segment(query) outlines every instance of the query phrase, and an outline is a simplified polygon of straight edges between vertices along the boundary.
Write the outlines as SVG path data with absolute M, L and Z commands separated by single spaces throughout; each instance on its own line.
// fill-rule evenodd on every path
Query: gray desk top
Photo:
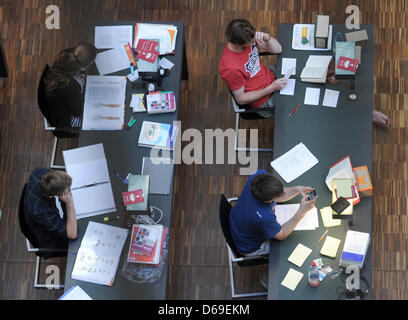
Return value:
M 278 96 L 275 117 L 274 142 L 274 160 L 301 142 L 306 146 L 319 161 L 317 165 L 286 186 L 303 185 L 315 187 L 319 197 L 316 203 L 319 213 L 319 228 L 314 231 L 295 231 L 284 241 L 272 240 L 269 268 L 269 282 L 268 299 L 338 299 L 336 288 L 345 286 L 338 276 L 335 280 L 326 278 L 317 289 L 310 287 L 307 282 L 307 271 L 313 259 L 322 258 L 324 263 L 329 263 L 333 268 L 338 266 L 347 228 L 347 222 L 343 221 L 341 226 L 330 228 L 328 235 L 342 240 L 335 260 L 319 255 L 324 241 L 318 242 L 319 238 L 325 232 L 319 209 L 331 205 L 331 193 L 324 182 L 330 166 L 346 156 L 350 156 L 353 167 L 367 165 L 370 173 L 372 172 L 372 115 L 373 93 L 373 25 L 361 25 L 361 29 L 366 29 L 370 40 L 366 48 L 362 48 L 362 62 L 356 76 L 357 101 L 352 102 L 347 99 L 349 80 L 343 80 L 339 85 L 305 83 L 300 81 L 300 74 L 309 55 L 331 55 L 333 52 L 317 51 L 296 51 L 291 48 L 293 24 L 280 24 L 278 39 L 283 48 L 283 53 L 278 57 L 277 72 L 281 71 L 282 58 L 297 58 L 297 63 L 295 96 Z M 349 229 L 371 233 L 372 198 L 364 198 L 354 208 L 354 225 Z M 300 269 L 286 260 L 299 242 L 313 250 Z M 294 292 L 279 284 L 284 278 L 290 267 L 305 274 Z M 325 88 L 341 91 L 337 108 L 322 107 Z M 306 87 L 321 88 L 319 106 L 303 105 Z M 371 283 L 370 259 L 371 259 L 370 246 L 362 272 L 363 276 Z M 349 31 L 342 25 L 333 25 L 333 34 L 338 31 L 343 33 Z M 300 109 L 289 118 L 288 114 L 300 103 Z M 297 196 L 291 203 L 299 202 L 301 197 Z M 281 178 L 275 171 L 274 176 Z
M 149 157 L 151 149 L 138 146 L 138 139 L 142 123 L 146 120 L 156 122 L 171 123 L 177 119 L 178 111 L 174 113 L 168 113 L 149 115 L 145 113 L 132 114 L 137 121 L 130 130 L 114 131 L 81 131 L 79 138 L 79 146 L 85 146 L 99 143 L 103 143 L 109 171 L 117 212 L 122 219 L 115 221 L 110 221 L 109 224 L 125 228 L 127 217 L 123 204 L 121 193 L 127 191 L 127 187 L 114 175 L 113 170 L 117 171 L 123 179 L 129 173 L 140 175 L 143 157 Z M 152 284 L 136 284 L 121 276 L 122 267 L 127 255 L 130 235 L 127 240 L 122 251 L 121 261 L 118 268 L 113 286 L 109 287 L 71 279 L 71 275 L 76 256 L 89 221 L 104 223 L 102 218 L 107 215 L 102 215 L 78 220 L 79 235 L 75 241 L 70 241 L 69 246 L 65 283 L 65 291 L 77 284 L 94 299 L 135 299 L 139 300 L 146 299 L 156 299 L 163 300 L 166 296 L 167 264 L 159 281 Z M 162 22 L 176 25 L 178 29 L 175 55 L 165 55 L 168 60 L 172 61 L 175 65 L 170 71 L 170 75 L 163 80 L 162 90 L 174 90 L 177 108 L 179 108 L 179 97 L 183 52 L 183 22 Z M 149 195 L 149 201 L 150 205 L 158 207 L 164 212 L 160 223 L 169 228 L 170 224 L 172 203 L 172 192 L 173 186 L 169 195 Z M 125 123 L 127 123 L 132 115 L 129 106 L 132 93 L 143 92 L 137 89 L 133 90 L 128 80 L 126 94 L 126 110 Z M 123 25 L 130 24 L 134 26 L 136 22 L 121 21 L 119 22 L 95 24 L 96 25 Z M 113 75 L 127 75 L 129 70 L 118 72 Z M 89 74 L 98 74 L 95 69 L 91 69 Z M 93 42 L 93 30 L 91 36 Z

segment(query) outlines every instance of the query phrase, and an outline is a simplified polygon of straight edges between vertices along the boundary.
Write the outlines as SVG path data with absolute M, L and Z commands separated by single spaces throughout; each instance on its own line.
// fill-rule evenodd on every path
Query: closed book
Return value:
M 153 250 L 156 245 L 159 235 L 159 231 L 157 228 L 146 225 L 139 225 L 134 237 L 132 238 L 131 249 L 134 253 L 151 256 Z
M 366 256 L 370 241 L 370 237 L 369 233 L 360 232 L 351 230 L 347 230 L 346 236 L 344 245 L 340 261 L 341 266 L 355 265 L 362 269 L 364 262 Z
M 141 129 L 138 142 L 139 146 L 169 150 L 173 150 L 177 135 L 178 131 L 178 126 L 176 125 L 167 124 L 145 121 L 144 121 Z
M 146 95 L 147 112 L 150 114 L 158 113 L 162 113 L 175 112 L 176 110 L 176 103 L 175 96 L 173 91 L 169 91 L 165 92 L 156 92 Z
M 355 72 L 344 70 L 337 67 L 338 63 L 339 63 L 340 57 L 355 59 L 356 50 L 355 49 L 355 42 L 336 42 L 335 63 L 336 68 L 335 69 L 335 75 L 338 76 L 351 76 L 355 75 Z
M 149 178 L 151 178 L 147 175 L 131 175 L 128 179 L 129 182 L 128 187 L 128 192 L 136 190 L 142 190 L 143 198 L 143 202 L 141 202 L 126 206 L 127 211 L 147 211 L 148 204 L 149 186 Z
M 159 231 L 159 235 L 155 245 L 152 251 L 151 255 L 146 255 L 140 254 L 132 250 L 132 246 L 129 246 L 128 258 L 127 259 L 128 262 L 137 263 L 157 265 L 160 263 L 160 258 L 161 256 L 167 229 L 160 225 L 148 225 L 150 227 L 155 228 Z M 132 232 L 131 240 L 131 244 L 132 244 L 136 236 L 138 229 L 141 225 L 133 225 Z

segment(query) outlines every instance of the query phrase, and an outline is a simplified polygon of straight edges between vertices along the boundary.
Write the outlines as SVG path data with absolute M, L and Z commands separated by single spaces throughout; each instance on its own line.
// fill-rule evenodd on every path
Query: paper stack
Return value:
M 349 230 L 347 232 L 343 250 L 340 261 L 340 265 L 345 267 L 352 264 L 362 268 L 364 263 L 365 258 L 370 241 L 370 237 L 369 233 L 360 232 Z
M 300 76 L 301 77 L 301 81 L 313 83 L 325 83 L 326 81 L 328 69 L 329 64 L 333 56 L 328 56 L 310 55 L 302 72 Z
M 144 39 L 159 40 L 159 54 L 162 55 L 172 53 L 174 53 L 176 44 L 177 32 L 177 27 L 173 25 L 158 24 L 144 23 L 137 23 L 135 27 L 135 37 L 133 46 L 136 48 L 140 39 Z

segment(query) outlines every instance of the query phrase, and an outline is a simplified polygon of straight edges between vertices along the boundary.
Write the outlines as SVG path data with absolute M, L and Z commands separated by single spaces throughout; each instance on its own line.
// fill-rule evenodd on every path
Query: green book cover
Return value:
M 343 56 L 343 57 L 355 59 L 355 42 L 336 42 L 335 61 L 335 65 L 337 66 L 340 57 Z M 355 73 L 350 71 L 339 69 L 336 66 L 335 73 L 337 75 L 354 75 Z
M 337 190 L 337 197 L 339 197 L 341 196 L 345 198 L 352 198 L 353 195 L 352 192 L 353 179 L 333 179 L 335 182 Z
M 142 189 L 143 193 L 144 202 L 139 203 L 127 206 L 126 210 L 131 211 L 147 211 L 148 200 L 149 192 L 149 176 L 147 175 L 131 175 L 128 180 L 129 182 L 128 187 L 128 191 L 132 191 Z

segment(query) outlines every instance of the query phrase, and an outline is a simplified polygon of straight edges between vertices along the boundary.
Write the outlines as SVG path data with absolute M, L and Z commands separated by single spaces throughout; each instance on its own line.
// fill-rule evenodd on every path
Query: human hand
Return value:
M 60 200 L 64 202 L 67 206 L 68 205 L 73 203 L 72 196 L 72 195 L 69 189 L 67 189 L 58 196 Z
M 297 186 L 296 189 L 302 197 L 305 197 L 307 193 L 311 192 L 316 189 L 313 188 L 308 186 Z
M 305 196 L 303 196 L 301 200 L 300 205 L 298 212 L 303 216 L 312 209 L 314 208 L 314 205 L 318 197 L 317 195 L 313 200 L 308 200 L 308 198 L 305 194 Z
M 274 81 L 271 85 L 273 89 L 272 91 L 279 91 L 286 87 L 287 83 L 287 79 L 283 77 L 283 78 L 278 79 Z
M 269 34 L 262 32 L 256 32 L 255 35 L 255 41 L 257 45 L 259 45 L 270 40 L 271 36 Z

